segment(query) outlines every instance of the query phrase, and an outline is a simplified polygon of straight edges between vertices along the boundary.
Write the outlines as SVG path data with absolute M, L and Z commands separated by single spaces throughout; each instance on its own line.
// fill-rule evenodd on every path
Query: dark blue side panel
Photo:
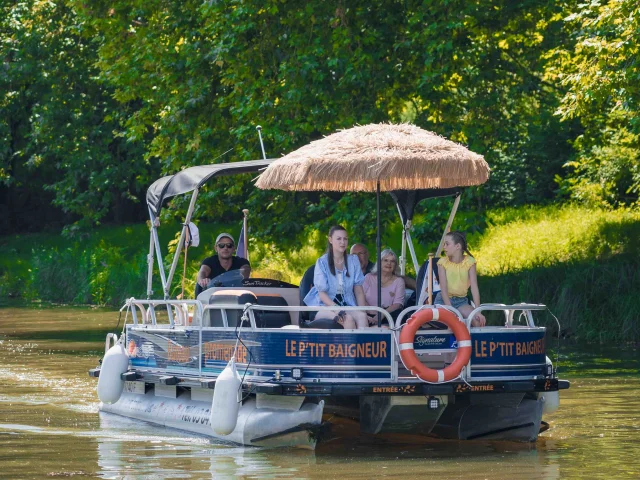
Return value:
M 277 369 L 287 369 L 285 377 L 292 366 L 304 368 L 306 378 L 391 378 L 392 340 L 391 333 L 327 333 L 299 331 L 261 331 L 255 332 L 243 331 L 238 346 L 237 363 L 249 365 L 249 374 L 270 375 Z M 180 372 L 199 371 L 199 334 L 197 330 L 186 332 L 151 332 L 147 330 L 128 330 L 127 342 L 132 365 L 142 367 L 156 367 Z M 233 354 L 237 340 L 236 332 L 231 330 L 202 331 L 202 372 L 219 373 L 226 365 Z

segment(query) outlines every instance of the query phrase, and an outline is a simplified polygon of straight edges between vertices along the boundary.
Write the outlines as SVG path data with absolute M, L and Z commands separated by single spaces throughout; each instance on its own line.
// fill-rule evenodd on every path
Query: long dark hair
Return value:
M 465 234 L 459 231 L 452 231 L 446 235 L 451 238 L 454 244 L 461 244 L 463 252 L 472 257 L 473 257 L 468 248 Z
M 336 274 L 332 244 L 327 240 L 327 246 L 326 253 L 328 257 L 328 261 L 330 272 L 335 276 Z M 337 231 L 343 231 L 347 232 L 345 228 L 339 225 L 333 225 L 329 231 L 328 237 L 330 237 Z M 346 271 L 346 276 L 349 277 L 347 255 L 345 251 L 344 260 L 344 264 Z

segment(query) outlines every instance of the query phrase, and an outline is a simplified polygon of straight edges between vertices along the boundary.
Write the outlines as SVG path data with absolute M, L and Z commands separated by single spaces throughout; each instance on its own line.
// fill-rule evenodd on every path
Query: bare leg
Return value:
M 345 317 L 344 315 L 344 320 L 342 324 L 345 330 L 346 329 L 355 329 L 357 328 L 354 319 L 350 313 L 346 313 Z
M 471 321 L 471 327 L 481 327 L 486 325 L 486 320 L 484 316 L 479 313 L 477 313 Z M 473 308 L 469 305 L 464 305 L 458 309 L 465 319 L 472 313 Z
M 323 311 L 318 311 L 315 317 L 315 319 L 333 319 L 337 314 L 338 316 L 338 310 L 321 310 Z
M 367 315 L 368 327 L 373 328 L 378 328 L 377 317 L 377 311 L 375 316 Z M 386 324 L 382 324 L 380 328 L 387 329 L 391 328 Z M 383 321 L 385 321 L 385 317 L 383 317 Z
M 363 311 L 350 311 L 349 314 L 352 317 L 356 324 L 358 329 L 368 328 L 369 327 L 369 323 L 365 312 Z
M 318 312 L 315 319 L 334 319 L 338 314 L 340 310 L 324 310 Z M 343 327 L 345 329 L 356 329 L 356 324 L 352 316 L 347 313 L 344 317 L 344 321 L 338 321 Z M 357 311 L 353 313 L 358 313 Z

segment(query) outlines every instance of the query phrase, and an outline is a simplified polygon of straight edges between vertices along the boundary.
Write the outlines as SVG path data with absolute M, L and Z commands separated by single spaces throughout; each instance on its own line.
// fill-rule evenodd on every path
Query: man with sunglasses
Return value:
M 244 278 L 248 278 L 251 270 L 249 261 L 244 258 L 235 256 L 234 254 L 236 250 L 233 237 L 227 233 L 222 233 L 216 238 L 215 249 L 217 254 L 207 258 L 203 261 L 197 276 L 197 283 L 195 293 L 196 297 L 207 288 L 210 280 L 226 272 L 233 270 L 240 270 Z

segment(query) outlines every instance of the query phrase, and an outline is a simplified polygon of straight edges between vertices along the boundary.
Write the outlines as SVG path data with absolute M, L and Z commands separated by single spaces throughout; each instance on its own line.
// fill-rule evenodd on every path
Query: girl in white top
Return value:
M 347 255 L 348 236 L 346 230 L 340 226 L 334 226 L 329 231 L 327 251 L 316 263 L 314 275 L 314 286 L 303 300 L 305 304 L 311 306 L 335 306 L 336 310 L 326 310 L 318 311 L 315 319 L 335 318 L 337 323 L 346 329 L 366 328 L 368 324 L 366 314 L 362 311 L 341 311 L 339 306 L 366 306 L 362 285 L 364 278 L 360 269 L 359 262 L 355 255 Z

